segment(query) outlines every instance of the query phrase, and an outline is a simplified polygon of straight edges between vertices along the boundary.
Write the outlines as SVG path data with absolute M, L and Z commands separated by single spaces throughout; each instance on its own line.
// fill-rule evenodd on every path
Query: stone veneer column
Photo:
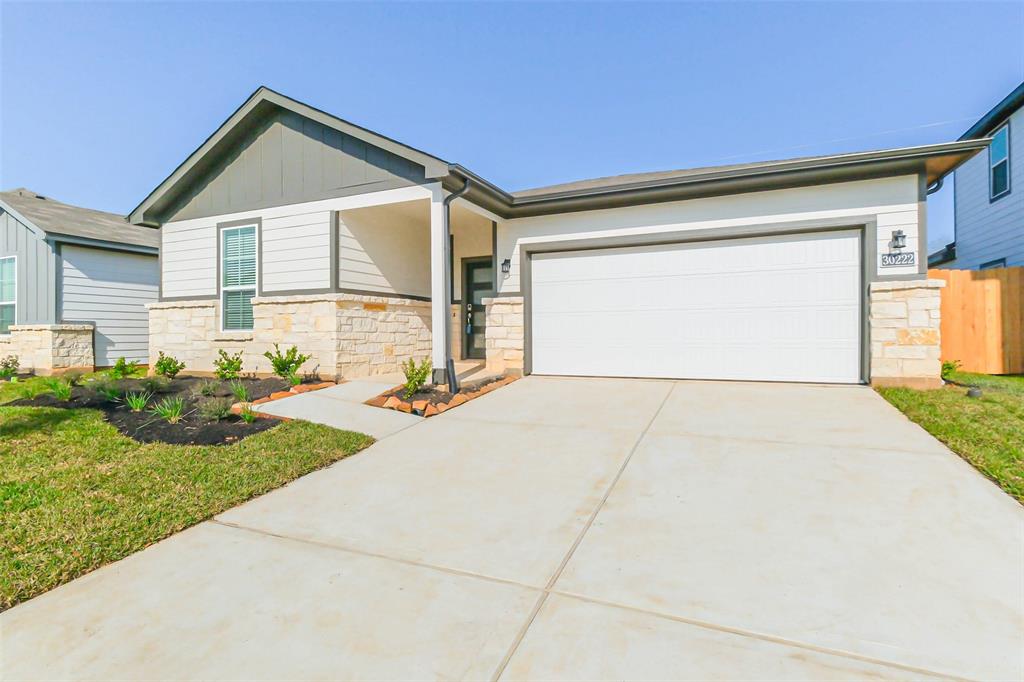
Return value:
M 871 384 L 878 386 L 905 386 L 915 388 L 937 388 L 942 386 L 940 357 L 941 353 L 940 320 L 941 289 L 946 282 L 936 279 L 876 282 L 870 284 L 870 302 Z
M 21 371 L 30 371 L 36 374 L 45 375 L 59 374 L 69 371 L 94 371 L 93 324 L 43 324 L 41 325 L 11 325 L 9 337 L 0 340 L 0 357 L 14 355 L 18 358 Z
M 507 372 L 513 374 L 522 374 L 524 366 L 524 301 L 522 296 L 509 296 L 482 299 L 486 309 L 486 367 L 489 372 Z

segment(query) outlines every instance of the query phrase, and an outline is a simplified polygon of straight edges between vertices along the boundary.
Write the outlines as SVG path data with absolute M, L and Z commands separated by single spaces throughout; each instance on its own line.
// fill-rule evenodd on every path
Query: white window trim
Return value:
M 1007 121 L 993 132 L 990 137 L 994 137 L 1005 130 L 1006 132 L 1006 158 L 997 163 L 1001 163 L 1005 160 L 1007 172 L 1007 182 L 1006 189 L 998 195 L 993 194 L 993 173 L 996 163 L 993 162 L 991 146 L 989 147 L 988 162 L 988 181 L 990 193 L 989 198 L 990 202 L 997 200 L 1010 194 L 1012 189 L 1012 151 L 1010 147 L 1012 140 L 1012 133 L 1010 129 L 1010 122 Z
M 18 307 L 17 303 L 18 291 L 18 269 L 17 256 L 15 255 L 10 256 L 0 257 L 0 261 L 12 260 L 14 263 L 14 270 L 15 274 L 14 279 L 14 298 L 10 301 L 0 301 L 0 305 L 14 305 L 14 324 L 17 324 Z M 0 334 L 3 337 L 8 337 L 12 334 L 9 332 L 5 334 Z
M 218 314 L 219 318 L 218 329 L 222 334 L 251 334 L 253 329 L 226 329 L 224 325 L 225 318 L 224 303 L 224 291 L 232 291 L 247 290 L 251 287 L 234 286 L 225 288 L 223 284 L 224 275 L 223 271 L 224 235 L 225 231 L 253 227 L 255 231 L 255 279 L 253 287 L 254 297 L 258 295 L 260 290 L 260 282 L 261 228 L 260 221 L 232 225 L 223 225 L 218 228 L 218 262 L 217 267 L 218 283 Z

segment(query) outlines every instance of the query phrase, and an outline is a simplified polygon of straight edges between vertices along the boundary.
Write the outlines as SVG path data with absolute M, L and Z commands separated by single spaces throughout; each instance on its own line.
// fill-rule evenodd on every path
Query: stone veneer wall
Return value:
M 871 384 L 881 386 L 906 386 L 914 388 L 937 388 L 942 386 L 940 357 L 941 351 L 940 322 L 941 289 L 946 285 L 942 280 L 929 279 L 905 281 L 875 282 L 870 285 Z
M 253 298 L 254 327 L 252 331 L 220 331 L 219 304 L 217 300 L 167 301 L 150 304 L 150 364 L 154 364 L 160 350 L 186 363 L 186 372 L 212 372 L 220 348 L 229 353 L 243 351 L 244 370 L 268 375 L 272 370 L 263 353 L 272 349 L 275 342 L 286 348 L 294 345 L 313 357 L 303 367 L 304 372 L 315 370 L 327 378 L 351 378 L 397 372 L 402 361 L 410 357 L 421 359 L 429 356 L 431 350 L 430 301 L 339 293 L 312 295 L 264 296 Z M 458 323 L 456 318 L 452 324 L 457 332 Z M 453 343 L 457 357 L 457 338 Z
M 524 366 L 524 301 L 522 296 L 508 296 L 506 297 L 485 298 L 483 302 L 486 307 L 486 362 L 487 370 L 493 372 L 508 372 L 512 374 L 522 374 Z
M 10 336 L 0 337 L 0 358 L 15 354 L 20 364 L 20 371 L 29 371 L 41 375 L 58 374 L 72 370 L 94 371 L 93 324 L 42 324 L 40 325 L 14 325 L 10 327 Z

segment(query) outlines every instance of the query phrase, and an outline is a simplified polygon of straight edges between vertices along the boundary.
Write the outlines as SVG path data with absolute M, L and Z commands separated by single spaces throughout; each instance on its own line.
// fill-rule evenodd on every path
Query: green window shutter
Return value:
M 253 310 L 251 300 L 255 293 L 253 289 L 247 290 L 233 290 L 224 292 L 222 304 L 223 312 L 223 329 L 228 330 L 245 330 L 253 328 Z

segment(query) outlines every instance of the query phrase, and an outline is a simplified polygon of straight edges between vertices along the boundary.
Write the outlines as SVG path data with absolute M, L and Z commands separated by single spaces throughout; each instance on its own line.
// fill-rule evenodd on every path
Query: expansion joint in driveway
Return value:
M 495 682 L 500 678 L 544 604 L 548 596 L 577 549 L 624 472 L 640 444 L 659 415 L 678 384 L 674 382 L 636 440 L 590 515 L 560 563 L 549 579 L 522 627 L 521 627 L 508 651 L 500 663 L 491 679 Z

